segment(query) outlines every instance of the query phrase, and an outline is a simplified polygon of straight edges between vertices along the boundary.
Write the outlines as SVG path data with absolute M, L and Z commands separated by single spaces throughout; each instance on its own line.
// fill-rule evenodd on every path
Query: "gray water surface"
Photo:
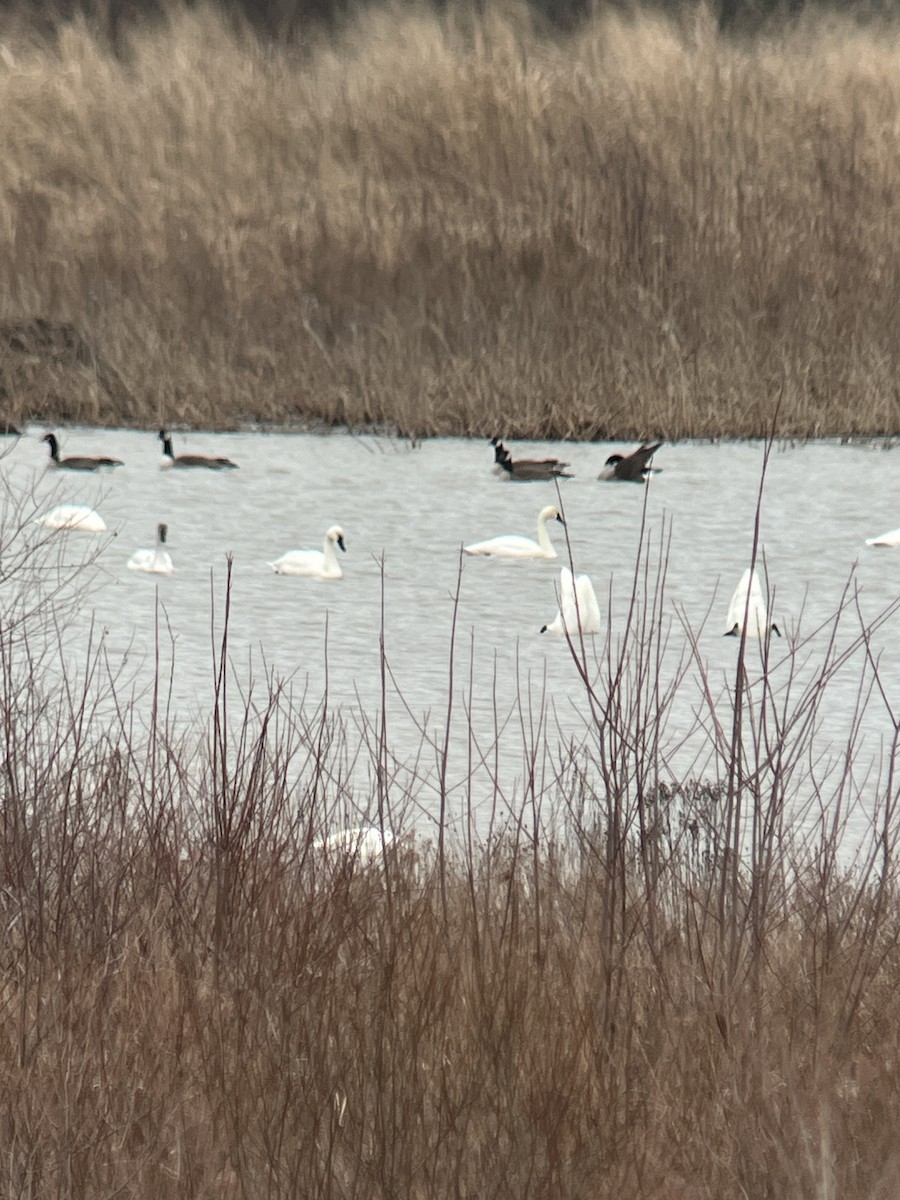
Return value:
M 327 685 L 329 702 L 365 724 L 382 704 L 381 635 L 391 672 L 388 700 L 392 749 L 422 758 L 420 722 L 433 730 L 439 745 L 448 705 L 451 631 L 462 544 L 503 533 L 534 535 L 538 510 L 558 498 L 555 483 L 513 483 L 492 473 L 492 450 L 485 441 L 435 440 L 421 444 L 347 435 L 175 434 L 176 452 L 227 455 L 241 468 L 234 472 L 162 471 L 155 433 L 72 428 L 61 432 L 62 454 L 108 454 L 124 459 L 125 466 L 102 476 L 48 470 L 41 429 L 32 428 L 1 459 L 8 511 L 18 496 L 31 496 L 39 512 L 65 501 L 95 506 L 116 536 L 105 545 L 78 620 L 83 630 L 93 618 L 112 658 L 127 658 L 125 674 L 135 695 L 153 679 L 155 623 L 162 611 L 172 635 L 162 646 L 165 669 L 172 668 L 173 709 L 186 718 L 209 711 L 213 697 L 213 647 L 220 637 L 227 555 L 234 559 L 229 646 L 236 679 L 260 679 L 267 668 L 318 704 Z M 664 545 L 665 588 L 660 607 L 670 634 L 660 673 L 664 680 L 686 670 L 661 740 L 672 765 L 695 774 L 713 769 L 704 694 L 711 694 L 725 723 L 738 645 L 723 635 L 729 597 L 750 557 L 764 451 L 760 444 L 666 444 L 655 459 L 662 470 L 649 487 L 596 481 L 611 447 L 604 444 L 514 444 L 518 456 L 553 454 L 570 460 L 575 477 L 559 484 L 575 568 L 589 574 L 617 639 L 622 637 L 643 523 L 652 584 Z M 864 620 L 872 620 L 900 596 L 900 551 L 866 548 L 865 538 L 900 525 L 896 454 L 873 447 L 810 443 L 775 448 L 769 463 L 762 508 L 761 538 L 781 641 L 772 641 L 769 680 L 776 689 L 792 677 L 794 693 L 813 677 L 831 636 L 826 626 L 853 576 Z M 470 796 L 467 706 L 481 749 L 509 759 L 502 795 L 513 810 L 522 790 L 530 733 L 522 734 L 523 710 L 536 722 L 542 707 L 566 737 L 590 737 L 590 711 L 565 641 L 537 632 L 556 612 L 554 588 L 567 553 L 562 528 L 550 528 L 561 557 L 557 562 L 464 559 L 457 621 L 453 727 L 454 787 Z M 339 582 L 276 576 L 267 564 L 288 549 L 318 547 L 331 524 L 343 526 L 347 547 Z M 829 685 L 817 736 L 823 754 L 840 754 L 857 704 L 863 657 L 856 654 Z M 899 617 L 893 615 L 871 639 L 888 700 L 900 708 L 900 670 L 895 649 Z M 152 546 L 159 521 L 167 522 L 175 575 L 160 578 L 127 570 L 133 549 Z M 863 721 L 864 752 L 881 767 L 894 729 L 884 702 L 875 700 Z M 437 804 L 433 755 L 426 754 L 419 803 L 427 817 Z M 849 644 L 860 620 L 851 613 L 837 643 Z M 592 671 L 604 673 L 599 637 L 589 653 Z M 92 535 L 56 534 L 82 548 Z M 496 751 L 496 724 L 513 713 Z M 748 661 L 759 663 L 758 647 L 749 646 Z

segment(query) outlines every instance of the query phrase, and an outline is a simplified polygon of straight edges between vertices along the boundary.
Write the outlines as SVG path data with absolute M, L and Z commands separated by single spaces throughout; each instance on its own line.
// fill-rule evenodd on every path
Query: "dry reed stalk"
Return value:
M 467 723 L 469 806 L 484 775 L 496 800 L 489 839 L 402 840 L 368 865 L 322 854 L 321 840 L 345 822 L 351 763 L 367 753 L 373 792 L 351 820 L 407 824 L 427 780 L 399 783 L 385 714 L 392 675 L 383 650 L 383 702 L 354 747 L 350 725 L 328 706 L 300 707 L 272 676 L 235 697 L 227 660 L 230 590 L 214 615 L 214 679 L 208 727 L 180 734 L 166 706 L 164 673 L 148 698 L 150 735 L 139 735 L 143 698 L 119 701 L 115 675 L 98 647 L 56 676 L 28 648 L 53 626 L 53 604 L 0 617 L 0 728 L 4 732 L 0 811 L 0 1184 L 9 1196 L 172 1196 L 516 1197 L 610 1195 L 635 1200 L 892 1196 L 900 1177 L 896 1140 L 900 1013 L 897 765 L 900 731 L 872 646 L 873 634 L 898 608 L 864 622 L 850 582 L 813 670 L 800 670 L 814 634 L 798 631 L 779 653 L 738 645 L 739 666 L 723 695 L 703 667 L 701 636 L 666 603 L 666 533 L 641 540 L 622 613 L 594 651 L 579 639 L 569 643 L 585 713 L 583 739 L 557 743 L 550 706 L 523 688 L 515 701 L 524 789 L 505 823 L 502 810 L 508 768 L 479 744 L 465 704 L 448 697 L 445 730 L 431 736 L 442 825 L 448 815 L 450 724 Z M 3 580 L 6 598 L 26 593 L 48 547 L 30 540 L 26 503 L 5 507 L 0 539 L 16 569 Z M 825 760 L 813 742 L 818 716 L 839 672 L 858 670 L 858 701 L 838 756 Z M 677 774 L 669 710 L 688 688 L 710 744 L 702 778 Z M 861 772 L 860 718 L 874 704 L 893 730 L 878 779 Z M 847 825 L 866 800 L 872 829 L 852 854 Z M 459 680 L 462 656 L 451 633 L 450 661 Z M 157 662 L 166 661 L 165 630 L 158 629 Z
M 822 17 L 746 43 L 725 40 L 702 8 L 675 24 L 652 15 L 604 16 L 567 38 L 538 36 L 523 17 L 389 9 L 363 14 L 340 34 L 297 51 L 234 33 L 211 9 L 173 10 L 162 28 L 135 29 L 123 60 L 81 23 L 63 24 L 52 42 L 11 25 L 2 33 L 13 55 L 0 65 L 0 152 L 7 184 L 0 200 L 0 315 L 15 329 L 32 314 L 77 327 L 84 339 L 80 357 L 52 348 L 24 354 L 12 334 L 0 339 L 5 418 L 145 424 L 336 423 L 394 429 L 410 435 L 503 433 L 513 437 L 764 436 L 779 388 L 782 435 L 898 433 L 896 312 L 900 304 L 900 244 L 893 200 L 900 186 L 894 134 L 900 115 L 900 45 L 894 25 L 862 27 Z

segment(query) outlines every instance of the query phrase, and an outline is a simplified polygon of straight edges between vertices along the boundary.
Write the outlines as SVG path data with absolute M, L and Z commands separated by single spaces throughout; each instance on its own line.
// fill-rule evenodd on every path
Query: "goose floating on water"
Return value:
M 105 532 L 107 528 L 105 521 L 96 511 L 87 506 L 79 505 L 64 504 L 55 507 L 37 519 L 36 523 L 53 530 L 76 530 L 97 533 Z
M 780 638 L 781 634 L 777 625 L 768 620 L 766 603 L 756 571 L 748 568 L 743 574 L 730 602 L 727 617 L 728 628 L 724 636 L 740 637 L 743 633 L 746 614 L 746 635 L 748 639 L 764 639 L 770 630 Z
M 570 638 L 575 636 L 579 631 L 584 634 L 595 634 L 600 631 L 601 625 L 599 605 L 590 579 L 585 573 L 575 578 L 570 570 L 564 566 L 560 574 L 559 601 L 559 610 L 554 620 L 541 628 L 540 633 L 568 634 Z
M 553 477 L 561 474 L 570 464 L 557 458 L 550 457 L 539 459 L 514 459 L 510 451 L 499 438 L 491 438 L 491 444 L 494 449 L 495 460 L 494 469 L 496 473 L 514 475 L 518 472 L 546 472 L 548 477 Z
M 614 454 L 609 456 L 598 478 L 603 481 L 614 480 L 644 483 L 651 474 L 658 473 L 660 469 L 650 466 L 654 453 L 664 444 L 661 440 L 653 443 L 644 443 L 629 455 Z
M 181 469 L 199 469 L 222 470 L 237 469 L 237 464 L 226 457 L 213 457 L 193 454 L 179 455 L 174 454 L 171 437 L 164 429 L 160 429 L 158 436 L 163 445 L 163 456 L 160 466 L 164 469 L 176 468 Z
M 59 443 L 55 433 L 49 432 L 43 436 L 41 440 L 48 444 L 50 455 L 50 466 L 60 469 L 77 471 L 94 472 L 108 468 L 112 468 L 123 465 L 122 460 L 106 456 L 73 456 L 61 457 L 59 451 Z
M 165 547 L 168 529 L 167 524 L 161 523 L 157 527 L 157 534 L 156 545 L 154 549 L 139 549 L 132 554 L 127 563 L 128 569 L 156 574 L 170 574 L 175 570 L 171 557 Z
M 492 439 L 495 453 L 494 469 L 508 479 L 527 481 L 549 480 L 573 477 L 564 470 L 570 464 L 554 458 L 538 459 L 513 459 L 512 455 L 499 439 Z
M 565 522 L 555 506 L 546 506 L 540 510 L 537 523 L 537 541 L 520 535 L 502 535 L 463 547 L 465 553 L 474 556 L 491 556 L 513 558 L 538 558 L 553 559 L 557 557 L 557 553 L 552 544 L 547 527 L 549 521 L 556 520 L 565 526 Z
M 325 536 L 323 550 L 295 550 L 287 552 L 278 559 L 268 564 L 278 574 L 307 576 L 325 579 L 337 579 L 342 577 L 342 570 L 335 551 L 335 545 L 339 546 L 342 552 L 346 551 L 342 527 L 336 525 L 329 528 Z

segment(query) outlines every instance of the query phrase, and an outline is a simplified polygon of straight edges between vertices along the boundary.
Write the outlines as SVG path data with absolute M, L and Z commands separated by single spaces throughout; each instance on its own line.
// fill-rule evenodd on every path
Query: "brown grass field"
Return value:
M 825 17 L 743 42 L 725 40 L 702 8 L 673 23 L 649 15 L 603 16 L 569 37 L 541 36 L 521 11 L 475 19 L 453 8 L 442 17 L 407 7 L 369 12 L 335 35 L 298 47 L 264 45 L 228 28 L 212 10 L 173 7 L 167 25 L 136 30 L 120 58 L 82 23 L 63 26 L 51 41 L 8 19 L 0 29 L 0 164 L 0 400 L 6 420 L 226 427 L 255 422 L 292 426 L 344 423 L 419 436 L 446 434 L 557 438 L 758 436 L 767 431 L 776 402 L 783 436 L 900 434 L 900 221 L 900 38 L 896 25 L 862 26 Z M 22 336 L 22 322 L 35 317 L 74 329 L 84 353 L 72 353 L 70 334 Z
M 0 1194 L 23 1199 L 342 1198 L 349 1200 L 893 1200 L 900 1191 L 900 912 L 897 759 L 900 729 L 884 698 L 870 637 L 898 606 L 864 626 L 849 585 L 823 660 L 807 679 L 772 688 L 757 646 L 738 644 L 730 705 L 713 704 L 710 680 L 693 700 L 716 752 L 702 780 L 675 775 L 663 730 L 674 690 L 688 687 L 696 633 L 678 630 L 684 660 L 671 672 L 662 565 L 641 556 L 625 629 L 572 651 L 572 691 L 587 719 L 582 744 L 555 744 L 552 722 L 521 695 L 520 787 L 513 795 L 489 745 L 474 746 L 468 792 L 441 768 L 442 733 L 422 745 L 418 774 L 396 762 L 382 713 L 356 729 L 325 703 L 298 703 L 272 675 L 241 696 L 232 689 L 226 656 L 228 587 L 205 724 L 185 730 L 166 709 L 170 649 L 160 620 L 157 688 L 135 699 L 99 645 L 78 652 L 65 631 L 72 606 L 81 604 L 82 567 L 61 569 L 59 539 L 34 540 L 27 500 L 6 505 L 0 535 L 4 566 L 0 656 Z M 858 673 L 859 709 L 848 715 L 846 744 L 817 752 L 813 736 L 827 691 L 849 662 Z M 403 835 L 369 866 L 321 851 L 327 833 L 364 820 Z M 452 837 L 448 819 L 486 786 L 495 796 L 487 835 Z M 893 730 L 874 773 L 867 770 L 858 721 L 872 703 Z M 853 805 L 867 793 L 870 837 L 848 836 Z M 439 780 L 433 826 L 415 831 L 415 812 Z

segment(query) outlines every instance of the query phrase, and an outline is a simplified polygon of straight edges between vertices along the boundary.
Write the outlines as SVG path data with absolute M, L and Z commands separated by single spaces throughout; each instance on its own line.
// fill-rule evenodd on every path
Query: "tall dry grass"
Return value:
M 522 724 L 522 791 L 504 826 L 498 806 L 489 839 L 404 838 L 371 866 L 323 853 L 317 843 L 335 827 L 365 819 L 408 834 L 425 782 L 394 771 L 387 726 L 376 711 L 357 746 L 339 712 L 296 704 L 274 677 L 241 698 L 232 693 L 227 658 L 227 584 L 206 726 L 185 732 L 166 708 L 167 643 L 160 622 L 158 686 L 126 704 L 102 648 L 65 660 L 62 678 L 31 647 L 54 645 L 56 598 L 30 607 L 33 573 L 58 575 L 57 541 L 32 539 L 27 499 L 4 508 L 0 625 L 0 1189 L 10 1197 L 425 1197 L 616 1197 L 622 1200 L 889 1200 L 900 1186 L 896 1115 L 900 1094 L 900 928 L 896 767 L 900 733 L 871 647 L 876 626 L 859 618 L 851 581 L 814 672 L 784 678 L 779 649 L 738 644 L 730 697 L 723 707 L 701 669 L 695 712 L 710 731 L 711 760 L 702 780 L 676 775 L 665 730 L 674 690 L 694 686 L 701 633 L 672 623 L 656 549 L 641 547 L 625 620 L 591 653 L 572 645 L 572 696 L 586 712 L 584 743 L 555 744 L 550 714 Z M 846 743 L 824 756 L 814 731 L 837 672 L 857 663 L 859 709 L 848 716 Z M 878 704 L 888 737 L 876 773 L 867 772 L 860 738 L 861 712 Z M 872 835 L 850 842 L 846 825 L 864 792 Z M 472 756 L 472 773 L 492 778 L 495 754 L 482 744 Z M 801 664 L 812 646 L 799 631 L 787 657 Z M 666 667 L 673 640 L 685 645 L 679 670 Z
M 230 30 L 213 11 L 173 8 L 164 28 L 135 31 L 123 60 L 81 24 L 62 25 L 54 42 L 7 27 L 1 66 L 0 319 L 36 316 L 77 325 L 97 354 L 80 357 L 7 344 L 0 357 L 7 419 L 226 425 L 248 421 L 384 425 L 407 433 L 574 437 L 762 435 L 778 393 L 783 434 L 898 433 L 899 161 L 900 43 L 896 26 L 866 28 L 825 18 L 746 43 L 724 40 L 703 8 L 676 24 L 648 15 L 603 17 L 566 40 L 539 36 L 521 13 L 477 19 L 452 8 L 445 16 L 391 7 L 362 16 L 335 39 L 292 49 L 262 45 Z M 109 388 L 97 361 L 118 369 L 128 388 Z

